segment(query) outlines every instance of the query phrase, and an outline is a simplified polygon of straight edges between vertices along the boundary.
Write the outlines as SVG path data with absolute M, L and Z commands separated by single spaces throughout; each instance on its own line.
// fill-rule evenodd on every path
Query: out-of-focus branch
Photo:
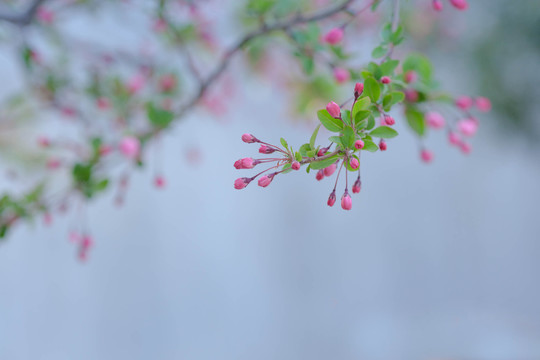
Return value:
M 400 11 L 400 0 L 394 0 L 393 4 L 392 17 L 391 27 L 391 31 L 394 32 L 396 31 L 399 25 L 399 21 L 400 17 L 399 15 Z M 391 57 L 394 49 L 394 44 L 390 44 L 387 54 L 384 56 L 383 61 L 385 61 Z
M 247 34 L 231 46 L 224 54 L 221 60 L 214 70 L 206 77 L 202 81 L 197 91 L 193 96 L 180 110 L 178 115 L 181 116 L 193 108 L 203 96 L 210 85 L 218 79 L 228 67 L 231 61 L 233 56 L 249 43 L 255 39 L 273 32 L 280 31 L 287 31 L 296 26 L 325 19 L 346 10 L 354 0 L 346 0 L 341 4 L 312 15 L 308 17 L 300 13 L 291 19 L 281 21 L 271 25 L 264 24 L 258 29 Z
M 12 14 L 0 12 L 0 21 L 6 21 L 12 23 L 16 25 L 25 26 L 31 23 L 38 9 L 46 0 L 34 0 L 28 9 L 24 12 L 20 14 Z

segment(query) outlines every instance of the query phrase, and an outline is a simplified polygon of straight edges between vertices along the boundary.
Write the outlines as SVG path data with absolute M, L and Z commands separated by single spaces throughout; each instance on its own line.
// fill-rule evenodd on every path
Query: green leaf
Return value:
M 318 124 L 311 136 L 309 144 L 311 148 L 313 148 L 315 147 L 315 143 L 321 124 Z
M 286 163 L 282 168 L 283 174 L 285 174 L 291 171 L 292 170 L 291 167 L 291 163 Z
M 287 141 L 283 138 L 280 138 L 280 142 L 285 149 L 288 150 L 288 145 Z
M 92 167 L 89 165 L 78 163 L 74 165 L 72 172 L 74 178 L 77 183 L 82 183 L 87 182 L 90 180 L 92 172 Z
M 397 31 L 393 32 L 390 38 L 390 41 L 395 45 L 399 45 L 403 39 L 402 32 L 403 34 L 403 28 L 400 24 L 396 30 Z
M 299 151 L 301 155 L 307 157 L 308 155 L 308 151 L 312 149 L 311 148 L 310 144 L 306 144 L 308 143 L 304 144 L 300 147 Z
M 104 179 L 95 184 L 94 189 L 96 191 L 102 191 L 106 189 L 109 183 L 109 181 L 108 179 Z
M 342 142 L 342 137 L 340 136 L 331 136 L 330 138 L 329 136 L 329 141 L 330 141 L 337 144 L 338 145 L 343 148 L 345 147 Z
M 353 147 L 355 140 L 355 133 L 351 126 L 346 126 L 343 130 L 342 140 L 342 144 L 343 144 L 345 148 L 351 149 Z
M 312 162 L 310 165 L 311 169 L 316 170 L 320 169 L 325 168 L 331 165 L 336 161 L 337 157 L 338 156 L 334 156 L 328 159 L 317 161 Z
M 396 60 L 390 59 L 381 64 L 380 67 L 381 71 L 383 76 L 389 76 L 393 75 L 394 71 L 399 64 L 399 60 Z
M 4 238 L 6 236 L 8 229 L 8 225 L 6 224 L 4 224 L 0 226 L 0 238 Z
M 342 130 L 344 125 L 342 121 L 340 119 L 336 119 L 331 116 L 326 109 L 325 109 L 317 111 L 317 115 L 320 121 L 325 128 L 332 132 L 338 132 Z
M 420 54 L 411 54 L 403 63 L 403 72 L 405 73 L 408 71 L 416 71 L 419 75 L 421 80 L 429 85 L 431 83 L 432 75 L 432 66 L 430 60 L 426 57 Z
M 398 135 L 397 131 L 390 127 L 386 126 L 379 126 L 369 133 L 372 137 L 376 137 L 388 139 L 395 137 Z
M 364 139 L 364 147 L 361 149 L 363 150 L 371 152 L 375 152 L 378 150 L 378 146 L 373 142 L 370 140 Z
M 368 118 L 368 123 L 366 129 L 367 130 L 371 130 L 375 125 L 375 119 L 373 115 L 370 115 Z
M 162 109 L 154 107 L 156 106 L 150 102 L 146 104 L 147 115 L 150 123 L 156 127 L 160 128 L 164 128 L 168 126 L 172 122 L 174 118 L 174 114 L 172 112 Z
M 382 77 L 382 72 L 380 68 L 376 63 L 372 62 L 371 61 L 368 65 L 368 71 L 372 74 L 375 79 L 380 79 L 381 75 Z M 363 77 L 367 79 L 370 76 L 365 76 Z
M 364 92 L 368 95 L 371 100 L 371 102 L 377 102 L 380 96 L 381 91 L 379 83 L 374 78 L 370 77 L 365 80 L 364 85 Z
M 351 125 L 351 119 L 350 112 L 349 110 L 346 110 L 342 111 L 342 121 L 347 125 Z
M 360 130 L 366 127 L 367 127 L 368 122 L 366 119 L 370 116 L 371 112 L 369 111 L 360 111 L 356 114 L 355 119 L 355 126 L 356 130 Z
M 302 161 L 302 155 L 298 152 L 296 152 L 295 155 L 295 160 L 299 162 Z
M 386 46 L 382 45 L 378 46 L 372 51 L 372 57 L 376 59 L 385 56 L 388 50 Z
M 371 103 L 371 101 L 369 97 L 365 96 L 356 100 L 353 107 L 352 112 L 352 118 L 356 120 L 357 113 L 368 108 Z
M 426 126 L 425 125 L 424 114 L 416 109 L 411 107 L 410 107 L 408 108 L 407 108 L 405 113 L 407 121 L 412 130 L 416 132 L 419 136 L 423 136 L 425 134 L 425 130 Z
M 392 27 L 391 23 L 387 22 L 384 26 L 382 30 L 382 37 L 383 41 L 388 42 L 386 43 L 390 42 L 390 41 L 392 34 Z
M 386 95 L 383 99 L 383 106 L 385 110 L 385 111 L 389 111 L 393 105 L 394 105 L 403 101 L 405 97 L 404 93 L 403 93 L 399 91 L 395 91 Z

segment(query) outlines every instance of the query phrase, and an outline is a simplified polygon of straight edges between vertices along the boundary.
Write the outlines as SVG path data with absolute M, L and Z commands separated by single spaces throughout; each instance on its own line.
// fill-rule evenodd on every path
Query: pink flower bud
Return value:
M 383 84 L 387 84 L 391 83 L 391 79 L 387 76 L 383 76 L 381 79 L 381 81 Z
M 364 84 L 362 83 L 356 83 L 355 86 L 354 90 L 354 94 L 355 98 L 358 98 L 363 92 L 364 88 Z
M 244 178 L 239 178 L 235 180 L 234 184 L 234 188 L 237 189 L 242 189 L 246 187 L 253 179 L 252 178 L 242 177 Z
M 159 80 L 159 87 L 162 92 L 169 92 L 175 89 L 176 85 L 176 79 L 174 75 L 170 74 L 162 76 Z
M 130 94 L 134 94 L 141 90 L 144 86 L 146 81 L 145 77 L 141 74 L 137 74 L 128 81 L 127 85 L 127 89 Z
M 105 110 L 109 108 L 110 108 L 110 102 L 107 98 L 103 97 L 101 97 L 97 99 L 96 103 L 97 107 L 101 110 Z
M 334 77 L 337 83 L 341 84 L 349 80 L 350 78 L 350 72 L 345 69 L 336 67 L 334 70 Z
M 99 153 L 101 156 L 105 156 L 112 152 L 112 147 L 108 145 L 101 145 L 99 149 Z
M 316 176 L 316 180 L 321 181 L 324 177 L 324 171 L 325 170 L 321 169 L 317 172 Z
M 384 115 L 383 119 L 383 123 L 384 125 L 391 126 L 395 124 L 395 119 L 392 117 L 388 115 Z
M 363 148 L 365 144 L 364 143 L 362 140 L 357 140 L 354 144 L 355 149 L 357 149 L 358 150 Z
M 160 175 L 157 175 L 154 179 L 154 185 L 156 188 L 161 189 L 165 187 L 166 182 L 164 177 Z
M 451 132 L 449 132 L 448 137 L 448 139 L 451 145 L 457 145 L 461 143 L 461 140 L 457 133 Z
M 272 181 L 275 174 L 271 174 L 269 175 L 265 175 L 258 179 L 258 185 L 262 187 L 267 187 Z
M 48 226 L 52 224 L 53 220 L 52 215 L 49 213 L 45 213 L 43 217 L 43 221 L 46 226 Z
M 349 165 L 352 167 L 350 168 L 357 170 L 359 166 L 359 162 L 356 158 L 352 157 L 350 160 Z
M 468 6 L 467 0 L 450 0 L 450 3 L 456 8 L 460 10 L 465 10 L 469 7 Z
M 298 161 L 294 161 L 291 165 L 291 168 L 294 170 L 299 170 L 301 166 L 301 165 Z
M 351 210 L 352 206 L 352 200 L 346 189 L 341 199 L 341 205 L 344 210 Z
M 445 124 L 445 119 L 440 113 L 432 111 L 434 112 L 430 112 L 426 113 L 425 118 L 426 122 L 428 126 L 434 129 L 438 129 L 443 128 Z
M 332 101 L 327 104 L 326 109 L 330 115 L 334 118 L 340 118 L 341 114 L 340 108 L 338 104 Z
M 50 140 L 46 137 L 45 136 L 41 136 L 38 138 L 38 142 L 39 146 L 44 147 L 49 147 L 51 144 Z
M 418 74 L 414 71 L 412 70 L 410 70 L 406 72 L 404 76 L 404 79 L 406 83 L 412 83 L 416 82 L 418 78 Z
M 387 149 L 387 145 L 385 141 L 383 140 L 385 139 L 381 139 L 379 143 L 379 147 L 381 151 L 386 151 Z
M 327 201 L 327 205 L 331 207 L 335 204 L 336 200 L 335 189 L 330 195 Z
M 342 29 L 340 28 L 334 28 L 324 35 L 324 36 L 322 40 L 327 43 L 331 45 L 335 45 L 341 42 L 343 38 L 344 33 Z
M 468 118 L 470 119 L 464 119 L 459 121 L 457 125 L 458 130 L 464 135 L 467 136 L 474 136 L 478 128 L 478 122 L 473 119 Z
M 242 141 L 246 143 L 253 143 L 259 141 L 252 135 L 247 133 L 242 135 Z
M 167 22 L 162 18 L 160 18 L 156 20 L 153 25 L 152 28 L 155 32 L 160 33 L 166 30 L 167 28 Z
M 72 230 L 69 234 L 69 242 L 74 243 L 78 243 L 82 238 L 77 232 L 73 231 Z
M 332 175 L 335 171 L 337 167 L 337 166 L 335 163 L 323 169 L 324 173 L 325 176 L 328 177 Z
M 468 109 L 473 105 L 473 99 L 467 96 L 461 96 L 456 99 L 455 103 L 457 107 L 463 110 L 467 110 Z
M 93 246 L 93 241 L 90 235 L 84 235 L 82 238 L 81 243 L 81 247 L 87 250 Z
M 472 146 L 468 143 L 464 142 L 460 142 L 460 144 L 459 145 L 462 152 L 462 153 L 466 154 L 470 154 L 472 150 Z
M 54 21 L 54 14 L 53 12 L 42 7 L 38 7 L 36 14 L 36 18 L 40 21 L 45 24 L 52 24 Z
M 49 159 L 46 164 L 47 169 L 52 170 L 58 169 L 61 165 L 61 161 L 57 159 L 53 158 L 54 159 Z
M 320 156 L 318 157 L 322 156 L 327 153 L 328 149 L 329 148 L 320 148 L 318 152 L 317 151 L 317 156 Z
M 426 149 L 422 149 L 420 156 L 421 156 L 421 160 L 426 163 L 430 163 L 433 159 L 433 153 L 430 151 Z
M 411 89 L 407 89 L 406 91 L 405 89 L 405 97 L 407 101 L 412 102 L 417 102 L 419 98 L 419 93 L 415 90 Z
M 91 237 L 88 235 L 84 235 L 81 240 L 78 255 L 80 261 L 86 261 L 88 256 L 88 252 L 93 245 L 93 241 Z
M 257 163 L 257 161 L 252 158 L 243 158 L 238 160 L 234 163 L 234 167 L 237 169 L 250 169 L 254 167 Z
M 119 146 L 119 149 L 122 154 L 129 159 L 135 159 L 139 155 L 140 149 L 140 142 L 138 138 L 131 136 L 129 136 L 122 139 Z
M 361 181 L 359 177 L 355 182 L 352 188 L 352 192 L 355 193 L 360 193 L 361 189 Z
M 484 112 L 488 112 L 491 110 L 492 104 L 491 106 L 491 102 L 488 98 L 484 97 L 479 97 L 475 99 L 475 104 L 479 111 Z
M 443 7 L 443 5 L 441 1 L 439 0 L 433 0 L 432 4 L 434 9 L 434 10 L 438 11 L 442 11 Z
M 276 151 L 274 148 L 267 146 L 263 144 L 262 144 L 259 149 L 259 153 L 266 154 L 270 154 Z

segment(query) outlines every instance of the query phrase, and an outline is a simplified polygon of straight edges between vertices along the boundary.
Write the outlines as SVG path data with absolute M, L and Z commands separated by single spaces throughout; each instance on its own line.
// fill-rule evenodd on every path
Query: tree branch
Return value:
M 12 23 L 16 25 L 25 26 L 31 23 L 38 9 L 46 0 L 34 0 L 28 9 L 24 12 L 20 14 L 16 14 L 0 13 L 0 21 L 6 21 Z
M 194 95 L 180 110 L 178 115 L 182 116 L 197 104 L 211 84 L 217 80 L 227 68 L 231 61 L 233 56 L 249 43 L 255 39 L 276 31 L 286 31 L 298 25 L 322 20 L 345 10 L 354 0 L 346 0 L 341 4 L 307 17 L 301 14 L 299 14 L 293 18 L 270 25 L 264 24 L 258 29 L 247 34 L 230 47 L 224 54 L 220 62 L 217 66 L 201 83 L 197 91 Z

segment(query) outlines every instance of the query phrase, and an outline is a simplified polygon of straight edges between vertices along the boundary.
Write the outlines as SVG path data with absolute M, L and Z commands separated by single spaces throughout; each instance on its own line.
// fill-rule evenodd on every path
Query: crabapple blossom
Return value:
M 345 191 L 341 199 L 341 203 L 342 209 L 347 210 L 351 210 L 352 206 L 352 200 L 346 188 Z
M 327 104 L 326 109 L 331 116 L 335 118 L 340 118 L 341 114 L 341 110 L 338 104 L 332 101 Z
M 348 70 L 342 68 L 336 67 L 334 70 L 333 74 L 336 81 L 339 84 L 346 82 L 350 79 L 350 74 Z
M 443 116 L 439 113 L 434 111 L 432 111 L 425 114 L 425 118 L 427 125 L 431 128 L 435 129 L 439 129 L 443 128 L 445 124 L 445 120 Z
M 475 99 L 475 104 L 479 111 L 484 112 L 488 112 L 491 110 L 492 104 L 491 106 L 491 102 L 488 98 L 484 97 L 479 97 Z
M 433 154 L 430 150 L 424 149 L 422 149 L 420 154 L 421 156 L 422 161 L 426 163 L 430 163 L 433 159 Z
M 465 10 L 469 7 L 468 6 L 467 0 L 450 0 L 450 3 L 456 8 L 460 10 Z
M 328 198 L 327 203 L 327 205 L 331 207 L 335 204 L 336 200 L 335 190 L 334 189 Z
M 329 44 L 332 45 L 336 45 L 342 41 L 344 33 L 342 28 L 333 28 L 324 35 L 323 40 L 324 42 Z
M 119 148 L 120 152 L 127 158 L 130 159 L 134 159 L 138 157 L 140 150 L 140 142 L 138 138 L 131 136 L 127 136 L 122 139 L 120 143 Z

